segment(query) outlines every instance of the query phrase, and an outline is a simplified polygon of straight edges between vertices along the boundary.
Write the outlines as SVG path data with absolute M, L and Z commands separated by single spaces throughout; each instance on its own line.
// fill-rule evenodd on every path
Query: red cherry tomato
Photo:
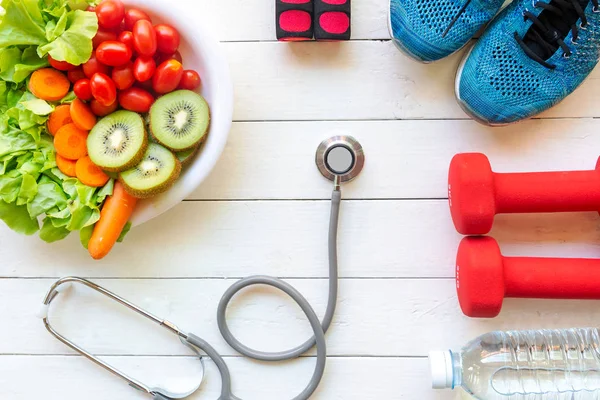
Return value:
M 96 57 L 95 53 L 93 53 L 89 60 L 83 65 L 83 71 L 87 78 L 91 78 L 94 74 L 98 73 L 102 73 L 108 75 L 110 72 L 110 68 L 104 64 L 100 63 Z
M 156 33 L 150 21 L 144 20 L 140 20 L 135 23 L 133 30 L 134 42 L 134 47 L 138 54 L 146 56 L 152 56 L 156 53 L 157 49 L 157 40 Z
M 133 50 L 135 46 L 134 47 L 133 33 L 129 31 L 124 31 L 119 35 L 118 40 L 126 45 L 131 49 Z
M 119 103 L 121 107 L 127 110 L 139 113 L 147 113 L 154 102 L 154 97 L 148 92 L 142 89 L 135 87 L 119 92 Z
M 89 79 L 82 79 L 78 81 L 75 84 L 73 89 L 75 94 L 78 98 L 82 100 L 87 101 L 91 100 L 93 96 L 92 95 L 91 87 Z
M 169 54 L 175 53 L 178 49 L 180 44 L 180 34 L 176 29 L 169 25 L 163 24 L 159 24 L 154 27 L 156 33 L 158 50 L 162 53 Z
M 75 83 L 80 80 L 86 78 L 86 76 L 84 72 L 82 67 L 76 67 L 76 68 L 68 72 L 68 78 L 71 83 Z
M 98 18 L 98 22 L 100 27 L 109 30 L 114 29 L 119 27 L 125 15 L 125 8 L 123 4 L 120 0 L 105 0 L 97 6 L 95 11 Z
M 125 16 L 124 28 L 128 31 L 133 31 L 133 28 L 136 22 L 140 20 L 146 20 L 151 22 L 151 18 L 144 12 L 138 9 L 133 8 L 126 11 Z
M 125 44 L 121 42 L 117 41 L 108 41 L 103 43 L 96 49 L 96 56 L 99 61 L 104 64 L 110 66 L 119 66 L 123 65 L 127 63 L 131 60 L 132 54 L 132 50 Z
M 86 9 L 86 11 L 91 12 L 95 12 L 96 8 L 95 6 L 88 6 Z
M 156 94 L 154 92 L 152 81 L 153 80 L 149 80 L 145 82 L 136 82 L 133 87 L 137 87 L 149 92 L 152 94 Z
M 173 54 L 170 54 L 158 53 L 155 57 L 157 64 L 158 65 L 159 65 L 168 60 L 173 59 L 177 60 L 178 61 L 183 64 L 183 60 L 181 55 L 179 51 L 177 51 Z
M 165 94 L 174 91 L 180 84 L 183 74 L 183 68 L 182 64 L 175 60 L 167 60 L 158 67 L 153 77 L 153 88 L 156 93 L 161 94 Z
M 102 43 L 106 41 L 116 41 L 117 39 L 117 35 L 115 32 L 102 30 L 98 30 L 98 31 L 94 38 L 93 39 L 93 45 L 94 49 L 96 48 Z
M 122 66 L 115 67 L 112 72 L 112 79 L 119 90 L 124 90 L 130 88 L 134 84 L 136 80 L 134 74 L 134 67 L 132 61 Z
M 145 57 L 139 56 L 134 64 L 134 75 L 137 81 L 144 82 L 150 80 L 153 76 L 156 70 L 156 63 L 152 57 Z
M 49 55 L 48 56 L 48 60 L 51 66 L 56 69 L 62 71 L 68 71 L 72 70 L 76 68 L 76 66 L 64 61 L 58 61 L 54 59 Z
M 185 70 L 182 77 L 181 81 L 177 89 L 189 90 L 194 91 L 198 89 L 201 85 L 201 80 L 200 76 L 196 71 L 190 70 Z
M 95 115 L 99 117 L 103 117 L 108 115 L 116 111 L 119 105 L 117 101 L 115 101 L 112 105 L 108 106 L 105 106 L 95 99 L 90 102 L 90 107 L 92 111 Z
M 92 94 L 95 99 L 103 105 L 107 107 L 111 105 L 116 101 L 117 97 L 117 89 L 115 84 L 110 77 L 104 74 L 100 73 L 95 73 L 90 80 Z

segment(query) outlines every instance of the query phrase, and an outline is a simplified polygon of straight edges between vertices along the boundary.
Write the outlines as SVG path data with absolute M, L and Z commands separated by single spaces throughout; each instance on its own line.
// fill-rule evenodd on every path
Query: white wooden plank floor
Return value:
M 67 274 L 88 277 L 211 341 L 226 356 L 233 372 L 235 393 L 244 399 L 288 399 L 299 393 L 312 373 L 314 354 L 280 365 L 253 362 L 240 357 L 225 344 L 217 330 L 215 312 L 220 295 L 237 278 L 258 273 L 282 276 L 300 289 L 322 315 L 326 299 L 326 229 L 331 186 L 314 168 L 314 152 L 319 142 L 338 130 L 356 136 L 364 145 L 368 163 L 361 177 L 345 187 L 340 234 L 341 283 L 338 314 L 328 336 L 330 357 L 325 379 L 315 399 L 382 399 L 449 400 L 455 395 L 431 391 L 426 356 L 430 349 L 456 348 L 481 333 L 497 329 L 549 328 L 593 325 L 600 317 L 597 306 L 579 301 L 507 301 L 501 316 L 494 320 L 470 320 L 461 315 L 453 288 L 453 261 L 460 236 L 454 231 L 446 204 L 446 177 L 449 160 L 456 152 L 481 151 L 489 155 L 495 168 L 502 171 L 592 169 L 598 156 L 600 115 L 596 100 L 600 85 L 598 70 L 569 100 L 534 120 L 500 129 L 486 128 L 468 120 L 453 99 L 453 77 L 460 55 L 430 66 L 417 65 L 396 51 L 387 34 L 387 0 L 354 0 L 353 41 L 341 44 L 323 43 L 282 44 L 274 41 L 274 0 L 178 0 L 173 6 L 209 25 L 222 43 L 231 65 L 236 91 L 235 121 L 227 149 L 211 177 L 187 201 L 161 217 L 133 231 L 107 260 L 94 264 L 80 248 L 76 236 L 52 246 L 0 229 L 0 398 L 10 400 L 35 399 L 143 399 L 141 395 L 72 352 L 53 339 L 34 316 L 47 289 L 54 280 Z M 193 377 L 198 365 L 171 336 L 81 288 L 61 308 L 55 318 L 58 329 L 143 380 L 171 385 Z M 600 250 L 600 217 L 591 213 L 498 217 L 493 233 L 507 254 L 595 258 Z M 244 342 L 265 349 L 283 349 L 301 342 L 311 333 L 298 308 L 267 289 L 250 292 L 235 300 L 230 311 L 232 329 Z M 217 398 L 220 380 L 210 361 L 205 388 L 194 399 Z

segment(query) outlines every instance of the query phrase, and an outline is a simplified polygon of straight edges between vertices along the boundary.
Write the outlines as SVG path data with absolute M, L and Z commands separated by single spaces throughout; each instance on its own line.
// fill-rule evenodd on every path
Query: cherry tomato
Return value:
M 190 70 L 185 70 L 182 77 L 181 81 L 177 89 L 189 90 L 194 91 L 198 89 L 201 85 L 201 80 L 200 76 L 196 71 Z
M 112 105 L 108 106 L 104 106 L 98 101 L 94 99 L 90 103 L 90 107 L 92 111 L 96 116 L 101 117 L 107 116 L 117 110 L 119 104 L 116 100 Z
M 68 72 L 68 78 L 71 83 L 75 83 L 80 80 L 86 78 L 86 76 L 84 72 L 82 67 L 76 67 L 76 68 Z
M 152 80 L 149 80 L 145 82 L 136 82 L 133 87 L 137 87 L 142 89 L 146 91 L 152 93 L 150 94 L 155 94 L 154 91 L 153 87 Z
M 134 47 L 138 54 L 146 56 L 152 56 L 156 53 L 157 49 L 157 40 L 156 33 L 150 21 L 144 20 L 140 20 L 135 23 L 133 30 L 134 42 Z
M 93 39 L 93 45 L 94 49 L 96 48 L 102 43 L 106 41 L 116 41 L 117 39 L 117 35 L 115 32 L 102 30 L 98 30 L 98 31 L 94 38 Z
M 145 57 L 139 56 L 134 64 L 134 75 L 137 81 L 144 82 L 150 80 L 153 76 L 156 70 L 156 63 L 152 57 Z
M 115 67 L 112 72 L 112 79 L 119 90 L 124 90 L 130 88 L 134 84 L 136 80 L 134 74 L 134 67 L 132 61 L 122 66 Z
M 103 105 L 107 107 L 111 105 L 116 101 L 117 97 L 117 89 L 115 84 L 110 77 L 102 73 L 95 73 L 90 80 L 91 86 L 91 90 L 94 98 Z
M 133 33 L 129 31 L 122 31 L 117 40 L 123 43 L 133 50 L 134 48 Z
M 98 73 L 102 73 L 108 75 L 110 72 L 110 68 L 104 64 L 100 63 L 96 57 L 95 53 L 93 53 L 89 60 L 83 65 L 83 71 L 87 78 L 91 78 L 94 74 Z
M 75 94 L 78 98 L 82 100 L 87 101 L 91 100 L 93 96 L 92 95 L 91 87 L 89 79 L 82 79 L 78 81 L 75 84 L 73 89 Z
M 183 64 L 183 60 L 181 55 L 179 51 L 174 52 L 176 53 L 170 54 L 158 53 L 155 57 L 157 64 L 158 65 L 159 65 L 168 60 L 173 59 L 177 60 L 178 61 Z
M 117 41 L 108 41 L 103 43 L 96 49 L 96 56 L 99 61 L 104 64 L 112 67 L 123 65 L 131 61 L 132 54 L 132 50 L 125 44 L 121 42 Z
M 180 84 L 183 74 L 183 68 L 182 64 L 175 60 L 167 60 L 158 67 L 153 77 L 153 87 L 155 92 L 159 94 L 165 94 L 174 91 Z
M 86 11 L 91 12 L 95 12 L 96 8 L 95 6 L 88 6 L 86 9 Z
M 169 25 L 163 24 L 159 24 L 154 27 L 156 33 L 158 50 L 162 53 L 169 54 L 175 53 L 178 49 L 180 44 L 180 34 L 176 29 Z
M 138 9 L 133 8 L 126 11 L 125 16 L 124 28 L 128 31 L 132 31 L 134 26 L 137 21 L 142 20 L 146 20 L 151 22 L 151 18 L 144 12 Z
M 119 0 L 105 0 L 97 6 L 95 11 L 98 18 L 98 22 L 100 27 L 108 30 L 118 28 L 123 20 L 125 13 L 125 9 L 123 3 Z
M 62 71 L 68 71 L 72 70 L 76 68 L 76 66 L 64 61 L 58 61 L 54 59 L 49 55 L 48 56 L 48 60 L 51 66 L 56 69 Z
M 140 113 L 147 113 L 154 102 L 154 97 L 148 92 L 142 89 L 135 87 L 119 92 L 119 103 L 124 109 L 135 112 Z

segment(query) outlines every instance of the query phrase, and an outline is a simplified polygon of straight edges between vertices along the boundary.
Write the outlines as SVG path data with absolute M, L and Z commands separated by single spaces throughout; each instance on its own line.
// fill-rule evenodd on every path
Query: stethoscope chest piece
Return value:
M 365 161 L 365 157 L 363 149 L 359 142 L 354 137 L 341 135 L 332 137 L 322 142 L 317 149 L 316 159 L 316 163 L 319 170 L 324 177 L 332 181 L 334 181 L 337 176 L 340 182 L 347 182 L 352 180 L 359 175 L 363 168 Z

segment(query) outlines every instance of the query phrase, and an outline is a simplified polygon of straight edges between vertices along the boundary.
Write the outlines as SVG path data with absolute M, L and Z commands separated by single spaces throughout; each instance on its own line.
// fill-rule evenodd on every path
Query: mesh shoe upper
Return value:
M 504 0 L 443 0 L 390 0 L 390 20 L 393 37 L 398 46 L 412 57 L 422 61 L 434 61 L 447 56 L 456 51 L 466 44 L 471 37 L 495 15 L 503 3 Z
M 590 2 L 585 9 L 588 25 L 578 31 L 577 40 L 573 43 L 573 31 L 569 32 L 563 40 L 572 54 L 565 58 L 565 51 L 560 47 L 544 62 L 553 68 L 546 66 L 528 56 L 515 38 L 515 32 L 521 39 L 529 32 L 533 23 L 524 17 L 524 13 L 528 11 L 537 15 L 541 14 L 543 8 L 533 7 L 532 0 L 516 0 L 495 19 L 467 57 L 457 77 L 457 97 L 466 111 L 482 122 L 490 124 L 507 124 L 531 117 L 555 105 L 575 90 L 591 72 L 597 63 L 600 55 L 600 13 L 594 11 L 594 5 Z M 581 20 L 577 20 L 577 26 L 581 25 Z

